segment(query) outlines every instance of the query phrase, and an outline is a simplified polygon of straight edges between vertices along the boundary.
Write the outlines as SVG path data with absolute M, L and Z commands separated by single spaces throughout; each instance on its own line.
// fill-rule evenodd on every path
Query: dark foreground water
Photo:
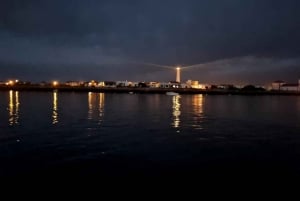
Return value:
M 11 92 L 0 92 L 0 176 L 52 176 L 59 175 L 76 176 L 80 175 L 108 177 L 121 176 L 140 176 L 227 177 L 300 177 L 300 97 L 268 96 L 221 96 L 189 95 L 173 96 L 149 94 L 124 94 L 41 92 Z

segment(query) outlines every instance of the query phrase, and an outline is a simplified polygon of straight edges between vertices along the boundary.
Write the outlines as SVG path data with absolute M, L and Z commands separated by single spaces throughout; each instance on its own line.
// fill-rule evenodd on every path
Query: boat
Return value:
M 167 95 L 175 96 L 180 94 L 179 93 L 173 92 L 166 92 L 166 96 Z

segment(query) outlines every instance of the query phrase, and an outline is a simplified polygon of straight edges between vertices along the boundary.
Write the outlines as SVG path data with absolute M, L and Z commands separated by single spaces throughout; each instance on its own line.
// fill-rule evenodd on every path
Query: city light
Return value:
M 52 85 L 53 83 L 53 86 L 58 86 L 59 82 L 58 84 L 58 81 L 53 81 Z
M 12 85 L 10 86 L 14 85 L 14 82 L 11 80 L 10 80 L 5 84 L 8 85 Z
M 15 80 L 10 80 L 5 83 L 5 85 L 6 85 L 9 86 L 7 85 L 13 86 L 13 85 L 18 83 L 20 81 L 17 79 Z

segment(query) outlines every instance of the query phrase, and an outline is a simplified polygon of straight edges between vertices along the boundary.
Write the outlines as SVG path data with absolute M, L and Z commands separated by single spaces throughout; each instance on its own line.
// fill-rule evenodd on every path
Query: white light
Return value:
M 176 82 L 180 83 L 180 67 L 177 67 L 176 70 Z

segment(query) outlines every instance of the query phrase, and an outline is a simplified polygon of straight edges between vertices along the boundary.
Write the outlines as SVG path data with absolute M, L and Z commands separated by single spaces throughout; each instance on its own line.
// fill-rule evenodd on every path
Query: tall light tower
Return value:
M 177 67 L 176 70 L 176 82 L 180 83 L 180 67 Z

